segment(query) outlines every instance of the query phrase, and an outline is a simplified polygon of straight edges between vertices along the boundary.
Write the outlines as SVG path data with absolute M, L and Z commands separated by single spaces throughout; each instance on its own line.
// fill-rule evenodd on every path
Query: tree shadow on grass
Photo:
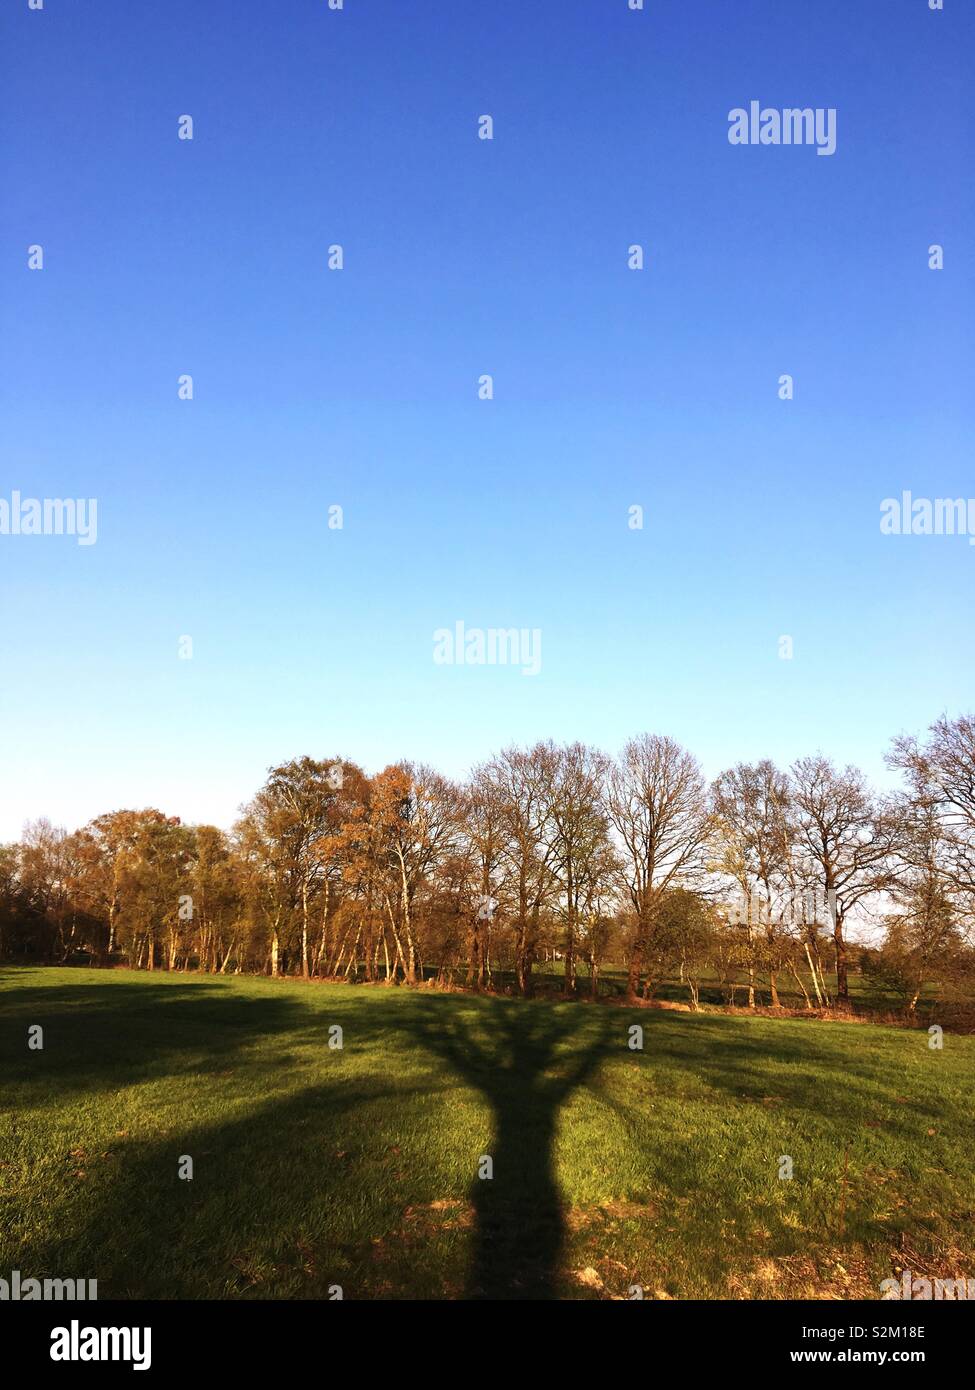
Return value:
M 897 1104 L 891 1060 L 844 1034 L 768 1022 L 753 1027 L 725 1018 L 416 992 L 339 990 L 267 983 L 246 993 L 227 982 L 139 978 L 22 990 L 6 998 L 0 1078 L 44 1118 L 60 1115 L 58 1166 L 34 1144 L 14 1194 L 16 1205 L 57 1208 L 56 1220 L 16 1221 L 23 1247 L 5 1262 L 35 1277 L 97 1277 L 102 1297 L 327 1297 L 332 1282 L 347 1286 L 347 1296 L 549 1299 L 572 1293 L 558 1283 L 565 1262 L 566 1216 L 554 1169 L 560 1114 L 580 1087 L 592 1087 L 644 1154 L 649 1193 L 674 1202 L 706 1203 L 715 1220 L 699 1224 L 701 1240 L 712 1242 L 716 1281 L 731 1255 L 723 1253 L 719 1217 L 740 1217 L 755 1188 L 715 1190 L 709 1144 L 689 1145 L 681 1099 L 699 1101 L 732 1126 L 743 1104 L 768 1109 L 769 1173 L 797 1123 L 836 1126 L 835 1155 L 878 1114 L 903 1155 L 932 1122 L 937 1103 L 914 1087 L 910 1106 Z M 474 1139 L 448 1127 L 448 1147 L 469 1146 L 474 1231 L 417 1224 L 408 1211 L 430 1211 L 450 1183 L 451 1164 L 437 1148 L 459 1080 L 490 1107 L 494 1130 Z M 83 1101 L 91 1095 L 95 1134 L 111 1136 L 112 1093 L 146 1084 L 150 1118 L 143 1135 L 98 1140 L 99 1151 L 69 1164 L 68 1151 L 84 1140 Z M 632 1081 L 669 1103 L 653 1119 L 633 1111 L 629 1066 L 596 1079 L 602 1059 L 622 1056 L 645 1073 Z M 626 1029 L 635 1020 L 647 1031 L 644 1054 L 626 1054 Z M 45 1023 L 45 1053 L 26 1053 L 25 1025 Z M 797 1232 L 772 1226 L 773 1253 L 797 1248 Z M 175 1162 L 185 1152 L 197 1161 L 193 1182 L 179 1182 Z M 345 1030 L 345 1052 L 328 1052 L 328 1029 L 338 1021 Z M 482 1152 L 494 1161 L 491 1179 L 475 1176 Z M 721 1131 L 721 1148 L 733 1156 L 733 1135 Z
M 38 1277 L 96 1278 L 101 1299 L 328 1298 L 337 1284 L 352 1298 L 389 1291 L 404 1298 L 430 1283 L 429 1271 L 412 1269 L 408 1250 L 394 1247 L 382 1264 L 375 1249 L 397 1227 L 402 1213 L 385 1152 L 365 1133 L 366 1117 L 402 1127 L 438 1087 L 383 1085 L 381 1081 L 350 1085 L 336 1080 L 272 1099 L 227 1119 L 175 1125 L 163 1138 L 129 1139 L 109 1153 L 87 1155 L 84 1191 L 62 1203 L 56 1227 L 27 1232 L 5 1256 L 7 1264 Z M 178 1160 L 185 1154 L 193 1159 L 192 1180 L 180 1180 Z
M 471 1155 L 472 1167 L 489 1157 L 492 1175 L 475 1177 L 471 1190 L 476 1226 L 466 1297 L 479 1300 L 548 1300 L 559 1297 L 559 1276 L 566 1229 L 562 1197 L 554 1175 L 554 1152 L 560 1110 L 576 1089 L 585 1083 L 606 1055 L 620 1048 L 620 1015 L 579 1005 L 549 1006 L 517 1001 L 480 1000 L 476 1006 L 451 1000 L 431 1000 L 433 1006 L 415 1019 L 415 1037 L 431 1052 L 441 1058 L 491 1105 L 495 1134 L 486 1142 L 483 1155 Z
M 556 1298 L 565 1231 L 563 1203 L 553 1172 L 559 1110 L 620 1038 L 621 1015 L 590 1007 L 412 995 L 356 997 L 266 993 L 256 1000 L 198 983 L 156 985 L 141 980 L 132 991 L 86 986 L 73 1046 L 87 1061 L 76 1073 L 64 1057 L 47 1095 L 57 1110 L 77 1099 L 82 1082 L 97 1095 L 137 1082 L 174 1079 L 187 1085 L 147 1137 L 122 1136 L 53 1172 L 45 1157 L 27 1182 L 55 1183 L 48 1198 L 59 1203 L 58 1225 L 20 1220 L 13 1264 L 37 1277 L 97 1277 L 102 1298 L 327 1297 L 333 1282 L 344 1286 L 349 1297 Z M 490 1104 L 494 1130 L 470 1146 L 474 1231 L 411 1224 L 410 1211 L 431 1211 L 445 1177 L 436 1118 L 448 1110 L 460 1079 Z M 201 1097 L 192 1060 L 209 1039 L 213 1066 L 233 1072 Z M 83 999 L 69 989 L 64 997 L 37 1000 L 66 1043 L 67 1016 Z M 319 1061 L 304 1077 L 289 1064 L 292 1048 L 336 1069 L 323 1080 Z M 327 1052 L 328 1028 L 338 1020 L 345 1030 L 345 1052 Z M 184 1153 L 194 1158 L 193 1181 L 179 1182 L 176 1161 Z M 476 1178 L 479 1150 L 493 1158 L 493 1178 Z M 263 1055 L 248 1056 L 255 1034 L 265 1043 Z M 257 1087 L 254 1066 L 267 1073 L 267 1091 Z M 247 1079 L 238 1101 L 234 1091 L 238 1076 Z M 71 1120 L 61 1142 L 73 1147 Z M 415 1065 L 426 1054 L 435 1066 Z

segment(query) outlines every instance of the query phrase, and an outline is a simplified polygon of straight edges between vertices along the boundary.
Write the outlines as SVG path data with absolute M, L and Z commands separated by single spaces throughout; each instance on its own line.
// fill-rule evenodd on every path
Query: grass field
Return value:
M 99 1298 L 327 1297 L 334 1284 L 349 1298 L 622 1297 L 637 1283 L 653 1298 L 877 1297 L 879 1281 L 900 1266 L 938 1277 L 975 1276 L 975 1118 L 972 1103 L 975 1038 L 946 1035 L 943 1051 L 930 1050 L 926 1032 L 872 1026 L 513 1000 L 397 989 L 93 970 L 12 968 L 0 972 L 0 1273 L 98 1279 Z M 626 1046 L 632 1022 L 644 1027 L 644 1051 Z M 44 1050 L 28 1051 L 27 1029 L 43 1026 Z M 193 1158 L 192 1182 L 177 1177 L 182 1155 Z M 493 1159 L 493 1178 L 477 1177 L 482 1154 Z M 343 1049 L 329 1048 L 329 1029 L 343 1028 Z M 792 1180 L 779 1178 L 782 1155 L 793 1160 Z

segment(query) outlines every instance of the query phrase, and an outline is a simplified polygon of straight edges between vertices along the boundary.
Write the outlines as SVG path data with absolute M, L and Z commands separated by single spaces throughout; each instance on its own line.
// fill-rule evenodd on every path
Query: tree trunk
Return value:
M 834 940 L 836 956 L 837 999 L 845 1002 L 849 1000 L 847 948 L 843 933 L 844 921 L 843 916 L 837 911 L 835 918 L 834 933 Z
M 307 879 L 302 884 L 302 977 L 308 979 L 310 975 L 308 932 L 308 916 Z
M 574 947 L 570 928 L 564 962 L 564 991 L 566 998 L 575 995 L 575 970 Z
M 636 1001 L 642 967 L 643 944 L 641 932 L 642 928 L 638 926 L 638 934 L 633 943 L 629 958 L 626 996 L 627 1002 L 632 1004 Z
M 799 973 L 794 963 L 790 961 L 790 969 L 801 991 L 804 998 L 806 1008 L 812 1010 L 812 1002 Z M 808 947 L 807 949 L 807 957 L 808 955 Z
M 345 973 L 345 978 L 348 979 L 349 975 L 356 969 L 356 954 L 361 934 L 361 923 L 350 951 Z
M 471 920 L 468 968 L 467 973 L 467 985 L 475 992 L 480 992 L 482 981 L 480 929 L 479 924 L 478 909 L 474 910 Z
M 523 996 L 528 999 L 534 997 L 535 983 L 533 969 L 536 957 L 538 934 L 538 907 L 534 906 L 525 919 L 521 966 L 521 984 Z

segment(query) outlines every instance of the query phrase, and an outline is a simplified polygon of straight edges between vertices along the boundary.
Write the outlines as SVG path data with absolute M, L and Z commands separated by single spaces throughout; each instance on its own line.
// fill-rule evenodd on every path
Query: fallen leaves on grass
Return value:
M 412 1233 L 432 1234 L 438 1231 L 458 1229 L 466 1230 L 473 1227 L 475 1214 L 472 1203 L 462 1199 L 439 1199 L 431 1203 L 419 1206 L 409 1206 L 404 1210 L 403 1217 Z

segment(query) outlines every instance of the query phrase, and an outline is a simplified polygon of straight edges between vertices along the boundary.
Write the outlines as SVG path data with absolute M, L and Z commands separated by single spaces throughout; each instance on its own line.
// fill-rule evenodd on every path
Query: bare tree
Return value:
M 621 877 L 635 917 L 629 960 L 627 994 L 631 1000 L 636 997 L 643 961 L 654 935 L 661 896 L 673 887 L 694 885 L 706 871 L 712 826 L 703 776 L 695 758 L 674 741 L 664 736 L 643 735 L 628 742 L 610 773 L 607 803 L 609 818 L 618 836 L 622 852 Z
M 943 851 L 944 872 L 955 892 L 963 895 L 967 901 L 966 912 L 975 911 L 975 716 L 965 715 L 952 720 L 943 715 L 931 725 L 925 743 L 906 736 L 895 739 L 887 763 L 906 772 L 915 803 L 930 806 L 938 818 Z
M 755 1007 L 755 968 L 762 956 L 768 973 L 772 1007 L 779 1007 L 776 976 L 781 965 L 783 922 L 791 897 L 788 891 L 792 834 L 788 777 L 767 759 L 754 764 L 740 763 L 720 775 L 713 785 L 712 802 L 723 851 L 722 866 L 741 890 L 748 947 L 748 1007 Z
M 505 854 L 509 844 L 509 818 L 504 786 L 489 764 L 476 767 L 465 790 L 462 812 L 465 835 L 469 902 L 466 908 L 469 921 L 468 982 L 477 991 L 489 986 L 491 978 L 490 954 L 492 929 L 503 891 Z
M 959 896 L 954 885 L 954 843 L 945 836 L 945 825 L 936 803 L 930 798 L 905 797 L 899 806 L 902 828 L 895 885 L 890 894 L 900 913 L 888 918 L 886 939 L 878 961 L 882 970 L 895 977 L 899 975 L 906 986 L 909 1012 L 914 1012 L 923 987 L 937 971 L 943 977 L 953 974 L 966 953 L 959 906 Z
M 836 963 L 837 997 L 845 1001 L 849 999 L 847 943 L 845 929 L 851 912 L 865 900 L 891 886 L 893 882 L 892 859 L 898 841 L 897 818 L 888 809 L 876 803 L 860 771 L 851 765 L 840 771 L 828 759 L 819 755 L 798 760 L 791 769 L 791 786 L 798 845 L 826 899 L 832 923 Z
M 503 847 L 501 851 L 501 869 L 508 884 L 515 941 L 515 973 L 517 990 L 525 997 L 531 996 L 534 988 L 533 968 L 537 956 L 541 913 L 552 898 L 556 882 L 554 866 L 555 850 L 547 830 L 555 767 L 552 746 L 540 743 L 527 750 L 508 748 L 491 760 L 481 774 L 496 785 L 503 817 Z
M 561 748 L 548 745 L 553 773 L 548 788 L 547 837 L 556 884 L 558 910 L 563 930 L 564 992 L 568 998 L 576 992 L 576 955 L 582 926 L 595 903 L 608 886 L 615 866 L 615 860 L 608 836 L 608 824 L 603 795 L 609 761 L 601 752 L 577 742 Z

